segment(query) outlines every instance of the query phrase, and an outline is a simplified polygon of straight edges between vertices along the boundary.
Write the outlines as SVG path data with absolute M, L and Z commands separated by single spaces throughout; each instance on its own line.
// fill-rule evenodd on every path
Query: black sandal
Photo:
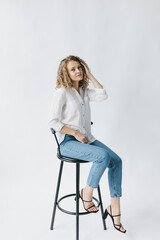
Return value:
M 114 221 L 113 217 L 115 217 L 121 216 L 121 214 L 117 215 L 115 215 L 113 216 L 112 213 L 111 204 L 110 207 L 110 214 L 107 210 L 107 208 L 105 211 L 103 215 L 103 218 L 106 219 L 108 215 L 111 217 L 113 224 L 114 228 L 119 231 L 123 233 L 126 233 L 126 229 L 125 231 L 121 231 L 120 229 L 122 225 L 121 223 L 119 224 L 115 224 Z M 119 226 L 119 228 L 118 228 L 114 226 Z
M 84 208 L 87 212 L 92 213 L 96 213 L 100 210 L 94 211 L 88 211 L 90 208 L 95 207 L 95 204 L 94 204 L 88 208 L 85 208 L 84 202 L 92 202 L 92 200 L 88 201 L 83 199 L 83 189 L 81 189 L 81 190 L 79 193 L 79 198 L 81 198 L 83 205 Z M 81 191 L 81 195 L 80 194 Z M 76 198 L 75 199 L 76 201 Z

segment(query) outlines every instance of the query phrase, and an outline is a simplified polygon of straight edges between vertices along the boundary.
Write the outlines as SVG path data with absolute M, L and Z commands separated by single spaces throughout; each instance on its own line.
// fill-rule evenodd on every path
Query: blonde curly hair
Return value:
M 81 66 L 83 71 L 83 78 L 80 82 L 79 80 L 79 87 L 83 86 L 82 87 L 82 89 L 86 89 L 89 83 L 89 81 L 88 77 L 86 73 L 86 71 L 83 65 L 83 63 L 90 72 L 89 66 L 85 63 L 86 62 L 77 56 L 69 55 L 69 56 L 65 58 L 62 60 L 61 61 L 59 66 L 57 75 L 56 88 L 60 88 L 62 86 L 67 87 L 65 88 L 69 89 L 73 87 L 73 82 L 69 76 L 67 68 L 67 65 L 69 61 L 75 61 L 79 63 L 80 63 Z M 82 61 L 82 65 L 81 63 Z

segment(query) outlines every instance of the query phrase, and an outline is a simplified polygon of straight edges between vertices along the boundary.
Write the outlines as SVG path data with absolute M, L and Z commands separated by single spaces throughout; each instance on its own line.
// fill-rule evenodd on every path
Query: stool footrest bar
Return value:
M 73 194 L 69 194 L 62 197 L 57 201 L 57 205 L 59 209 L 63 212 L 67 214 L 74 215 L 76 215 L 76 212 L 69 211 L 65 209 L 60 206 L 60 202 L 65 199 L 69 197 L 77 196 L 76 195 L 74 192 Z M 86 211 L 84 212 L 79 212 L 79 215 L 84 215 L 89 214 L 92 212 L 88 212 Z M 99 207 L 100 203 L 97 199 L 98 198 L 93 197 L 93 201 L 94 199 L 97 203 Z

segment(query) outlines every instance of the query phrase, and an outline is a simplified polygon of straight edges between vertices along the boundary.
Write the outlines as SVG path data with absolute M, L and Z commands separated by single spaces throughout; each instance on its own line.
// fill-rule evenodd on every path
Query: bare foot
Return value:
M 92 193 L 88 192 L 84 187 L 82 190 L 81 188 L 80 195 L 84 202 L 83 202 L 85 210 L 86 209 L 88 209 L 89 213 L 90 212 L 98 211 L 100 209 L 96 206 L 95 206 L 93 202 L 90 200 L 92 200 Z M 91 202 L 85 202 L 86 201 L 90 201 Z M 90 206 L 94 205 L 93 207 Z M 92 208 L 89 208 L 90 207 Z
M 120 209 L 116 208 L 111 206 L 111 212 L 110 209 L 110 204 L 107 208 L 108 213 L 113 216 L 115 215 L 119 215 L 120 213 Z M 123 228 L 123 227 L 121 223 L 120 224 L 120 216 L 115 216 L 117 217 L 113 217 L 114 223 L 120 225 L 121 224 L 121 227 L 117 226 L 114 226 L 118 229 L 121 228 L 119 229 L 123 232 L 127 231 Z M 112 215 L 111 213 L 112 210 Z

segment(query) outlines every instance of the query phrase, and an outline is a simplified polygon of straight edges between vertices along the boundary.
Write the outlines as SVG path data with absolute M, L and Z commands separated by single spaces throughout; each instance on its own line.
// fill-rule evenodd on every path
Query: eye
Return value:
M 77 68 L 80 69 L 82 67 L 80 66 Z
M 74 71 L 76 69 L 71 69 L 71 71 Z

